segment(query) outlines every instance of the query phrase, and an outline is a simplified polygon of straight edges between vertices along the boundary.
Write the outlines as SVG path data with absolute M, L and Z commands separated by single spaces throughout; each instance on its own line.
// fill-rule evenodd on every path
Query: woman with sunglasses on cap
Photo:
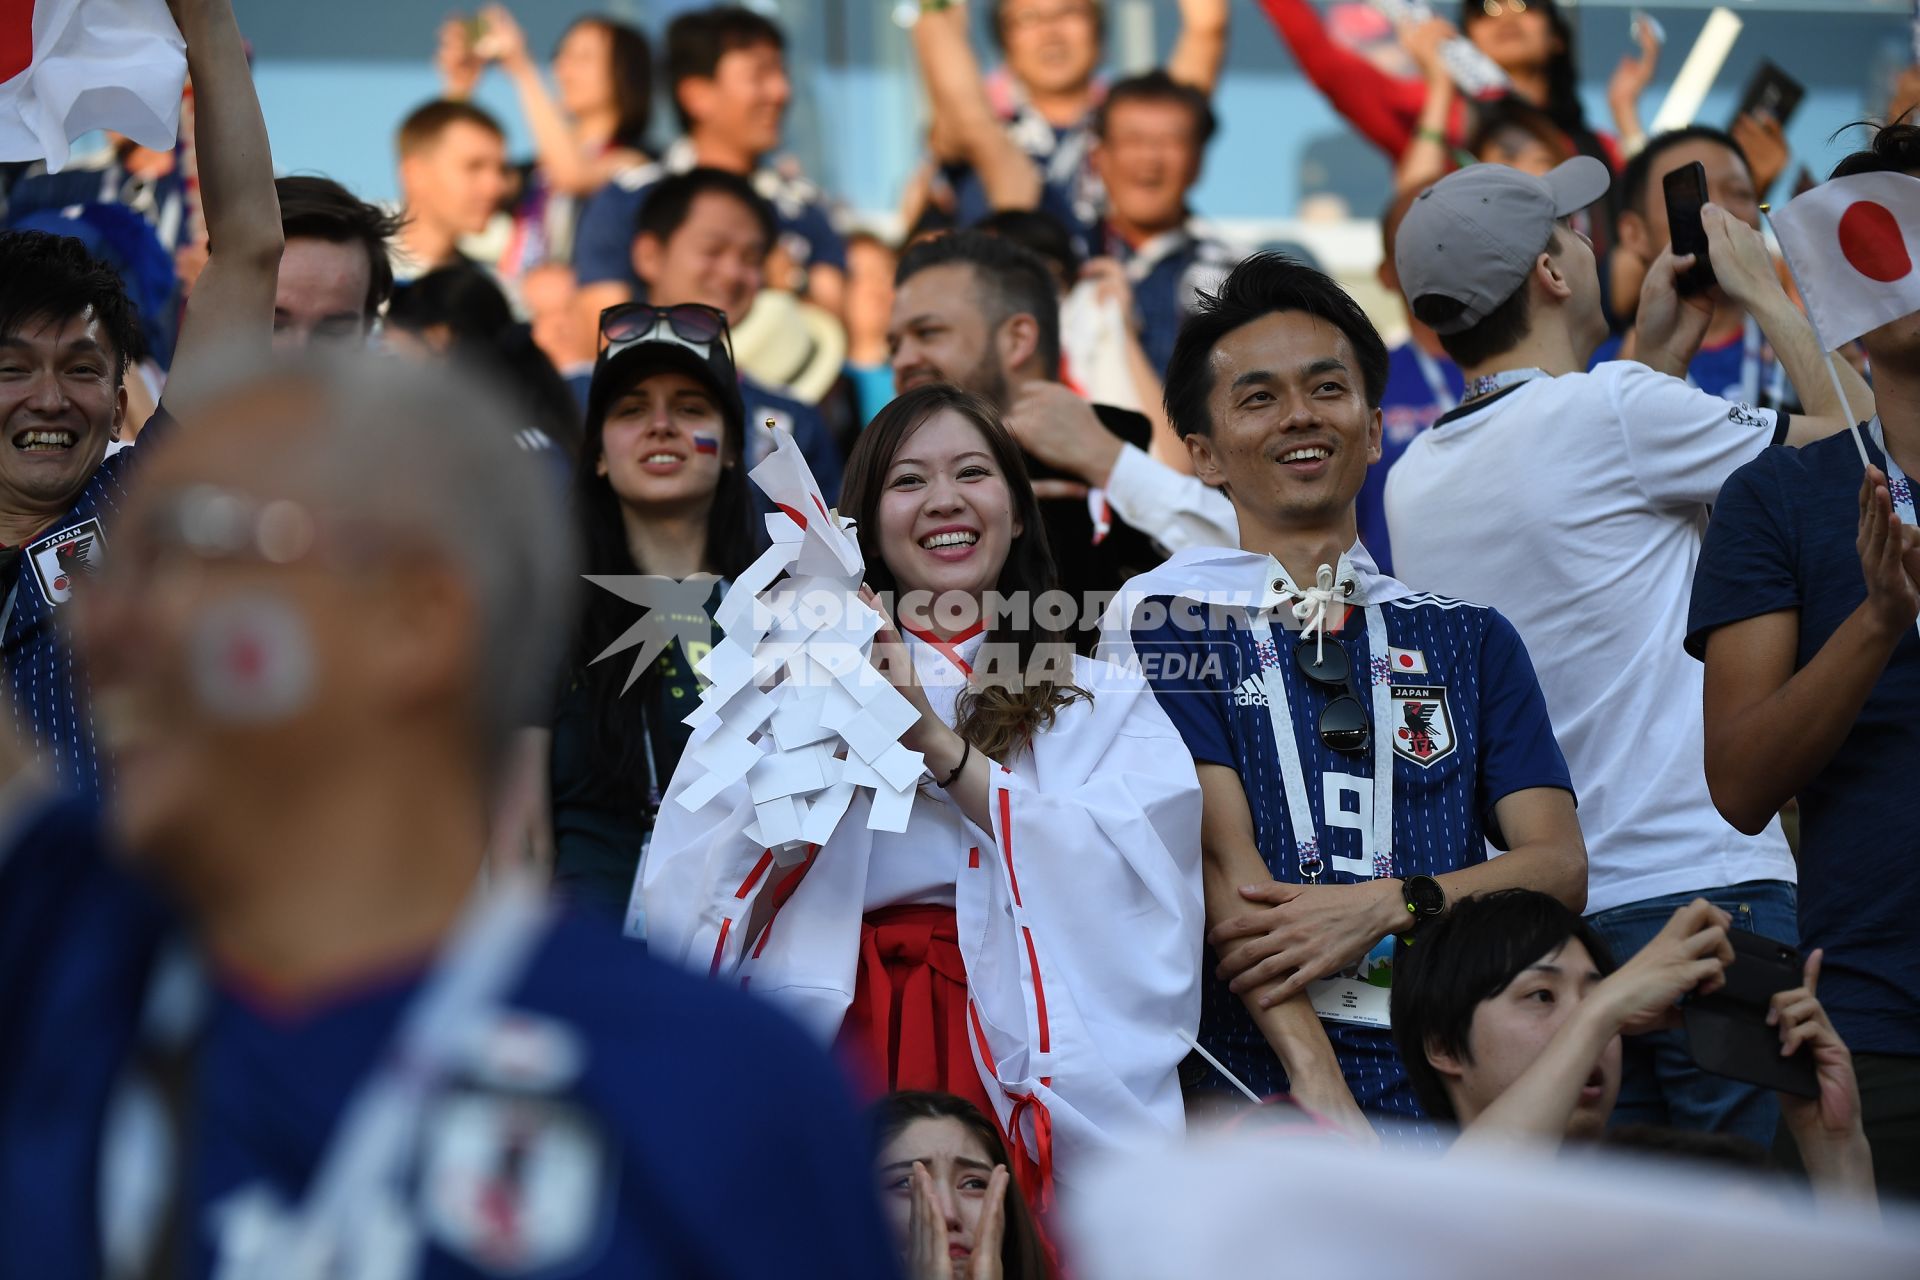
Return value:
M 605 345 L 593 374 L 582 446 L 574 474 L 574 496 L 589 575 L 658 577 L 682 582 L 706 574 L 720 580 L 713 592 L 682 590 L 651 611 L 598 585 L 587 585 L 569 680 L 554 720 L 550 772 L 555 888 L 570 899 L 622 918 L 661 795 L 688 737 L 682 719 L 699 701 L 692 667 L 712 644 L 711 594 L 751 562 L 756 547 L 742 455 L 746 427 L 723 314 L 695 303 L 665 309 L 628 303 L 604 312 L 600 328 Z M 594 661 L 645 616 L 656 618 L 673 640 L 637 677 L 633 669 L 639 645 Z
M 1139 675 L 1072 653 L 1071 610 L 1049 611 L 1054 565 L 1018 447 L 987 402 L 946 385 L 929 385 L 899 396 L 862 432 L 849 461 L 841 508 L 855 519 L 869 586 L 900 606 L 900 628 L 883 627 L 874 658 L 920 715 L 901 740 L 926 760 L 904 833 L 868 830 L 868 794 L 859 792 L 827 843 L 790 871 L 780 872 L 746 830 L 755 812 L 743 782 L 689 813 L 676 799 L 700 771 L 683 769 L 670 787 L 642 879 L 654 953 L 769 995 L 838 1046 L 869 1090 L 932 1089 L 965 1097 L 1002 1126 L 1024 1192 L 1044 1210 L 1055 1165 L 1068 1177 L 1101 1148 L 1180 1134 L 1184 1123 L 1177 1071 L 1197 1018 L 1200 971 L 1199 793 L 1190 757 Z M 984 614 L 994 592 L 1014 607 Z

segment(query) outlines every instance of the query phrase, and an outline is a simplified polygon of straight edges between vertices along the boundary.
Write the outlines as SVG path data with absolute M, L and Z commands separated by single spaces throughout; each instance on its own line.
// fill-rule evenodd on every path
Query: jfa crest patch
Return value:
M 1456 744 L 1445 687 L 1433 685 L 1396 685 L 1391 686 L 1391 697 L 1394 713 L 1392 745 L 1398 755 L 1423 767 L 1431 766 L 1453 752 Z
M 69 600 L 74 582 L 97 571 L 101 567 L 104 544 L 100 522 L 97 516 L 53 533 L 27 546 L 24 552 L 32 564 L 43 596 L 51 604 L 58 605 Z
M 490 1275 L 525 1275 L 565 1264 L 580 1266 L 603 1241 L 611 1222 L 610 1146 L 585 1111 L 548 1097 L 461 1091 L 437 1099 L 425 1121 L 419 1189 L 419 1218 L 434 1244 Z

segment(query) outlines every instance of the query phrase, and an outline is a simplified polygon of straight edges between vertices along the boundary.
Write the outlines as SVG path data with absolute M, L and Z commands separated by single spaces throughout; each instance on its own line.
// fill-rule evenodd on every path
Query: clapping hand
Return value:
M 1877 468 L 1869 466 L 1864 474 L 1859 497 L 1859 525 L 1856 544 L 1868 592 L 1867 603 L 1878 621 L 1895 634 L 1913 626 L 1920 613 L 1920 530 L 1902 522 L 1894 511 L 1886 476 Z

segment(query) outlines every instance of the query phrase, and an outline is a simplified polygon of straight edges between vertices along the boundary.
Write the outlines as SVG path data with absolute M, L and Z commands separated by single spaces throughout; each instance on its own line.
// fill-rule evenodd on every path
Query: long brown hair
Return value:
M 1018 1182 L 1011 1177 L 1013 1166 L 997 1126 L 972 1103 L 955 1095 L 937 1092 L 899 1091 L 884 1097 L 872 1110 L 876 1154 L 910 1124 L 923 1119 L 956 1121 L 982 1144 L 991 1163 L 1006 1166 L 1010 1174 L 1006 1192 L 1001 1258 L 1003 1280 L 1049 1280 L 1051 1274 L 1034 1220 Z
M 1013 514 L 1022 531 L 1013 538 L 994 588 L 1005 599 L 1017 599 L 1020 592 L 1030 604 L 1058 586 L 1055 567 L 1046 539 L 1044 524 L 1018 446 L 992 406 L 986 400 L 948 384 L 933 384 L 907 391 L 885 406 L 860 435 L 845 468 L 841 507 L 855 518 L 869 585 L 882 596 L 896 592 L 897 584 L 879 546 L 878 508 L 893 460 L 910 435 L 935 414 L 948 409 L 967 419 L 983 436 L 1009 490 Z M 956 702 L 956 731 L 989 757 L 1004 762 L 1030 744 L 1033 735 L 1050 727 L 1059 708 L 1093 695 L 1073 684 L 1033 676 L 1048 671 L 1071 670 L 1073 642 L 1068 631 L 1048 626 L 1032 607 L 1000 620 L 987 633 L 984 652 L 1014 653 L 1020 676 L 1014 680 L 972 681 Z

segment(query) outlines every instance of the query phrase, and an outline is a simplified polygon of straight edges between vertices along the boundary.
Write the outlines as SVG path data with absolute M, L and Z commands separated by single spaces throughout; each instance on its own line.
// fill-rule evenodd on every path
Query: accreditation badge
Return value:
M 1308 994 L 1317 1015 L 1324 1020 L 1387 1030 L 1391 1025 L 1389 1007 L 1395 938 L 1388 936 L 1375 945 L 1354 968 L 1335 976 L 1308 984 Z

